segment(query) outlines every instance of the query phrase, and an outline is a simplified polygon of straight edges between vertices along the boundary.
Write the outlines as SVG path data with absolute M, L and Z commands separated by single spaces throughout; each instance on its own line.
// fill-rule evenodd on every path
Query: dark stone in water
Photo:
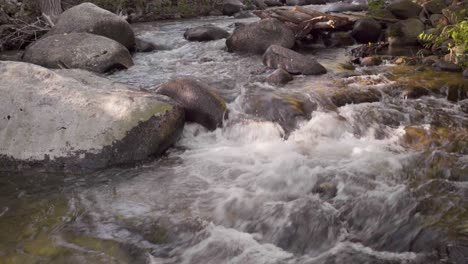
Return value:
M 462 70 L 463 69 L 459 66 L 453 63 L 442 60 L 439 60 L 435 62 L 433 66 L 438 69 L 443 71 L 456 72 L 461 72 Z
M 271 84 L 276 85 L 283 85 L 293 80 L 293 76 L 292 76 L 286 71 L 280 68 L 276 70 L 267 77 L 266 81 Z
M 292 74 L 317 75 L 325 74 L 328 71 L 314 59 L 303 55 L 299 53 L 289 49 L 276 45 L 271 45 L 264 54 L 263 58 L 263 62 L 267 67 L 275 69 L 277 68 L 281 68 L 288 72 Z
M 219 95 L 215 93 L 214 89 L 206 84 L 194 79 L 176 79 L 168 82 L 160 86 L 156 91 L 159 94 L 165 95 L 173 99 L 185 109 L 186 120 L 200 124 L 210 130 L 214 130 L 217 128 L 222 126 L 224 118 L 227 118 L 228 110 L 225 101 Z
M 202 26 L 194 28 L 188 29 L 184 34 L 184 38 L 190 41 L 209 41 L 221 39 L 229 37 L 229 33 L 223 29 L 212 25 L 204 25 L 206 26 Z

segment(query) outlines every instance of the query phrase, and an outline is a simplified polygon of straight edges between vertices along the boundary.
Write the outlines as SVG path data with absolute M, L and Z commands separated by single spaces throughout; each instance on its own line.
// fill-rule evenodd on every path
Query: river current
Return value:
M 156 52 L 134 54 L 135 66 L 108 77 L 149 91 L 173 77 L 194 77 L 211 84 L 228 103 L 230 117 L 223 127 L 211 132 L 195 124 L 186 124 L 181 140 L 161 158 L 134 167 L 114 168 L 84 176 L 34 173 L 0 175 L 0 263 L 65 263 L 248 264 L 299 263 L 304 264 L 347 263 L 351 264 L 436 263 L 467 263 L 468 242 L 467 101 L 451 102 L 442 96 L 426 96 L 412 101 L 393 92 L 399 84 L 387 74 L 397 66 L 387 63 L 382 66 L 356 69 L 352 74 L 338 66 L 346 60 L 349 49 L 341 48 L 307 51 L 330 71 L 324 76 L 296 76 L 294 81 L 283 87 L 273 87 L 260 80 L 268 74 L 259 57 L 225 52 L 225 40 L 206 42 L 188 42 L 182 38 L 185 29 L 210 23 L 232 31 L 235 23 L 255 21 L 257 19 L 203 18 L 201 19 L 139 24 L 134 27 L 140 37 L 165 48 Z M 253 98 L 298 100 L 314 109 L 306 117 L 298 120 L 296 129 L 289 130 L 248 110 Z M 373 89 L 379 92 L 380 101 L 335 107 L 325 98 L 344 85 L 353 89 Z

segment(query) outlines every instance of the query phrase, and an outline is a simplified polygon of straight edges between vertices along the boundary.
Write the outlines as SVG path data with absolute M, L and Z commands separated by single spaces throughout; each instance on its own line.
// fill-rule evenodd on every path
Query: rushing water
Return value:
M 324 76 L 299 76 L 285 87 L 275 88 L 260 81 L 266 74 L 260 57 L 227 53 L 223 40 L 201 43 L 184 41 L 185 28 L 212 23 L 232 31 L 234 22 L 250 22 L 254 19 L 205 19 L 137 25 L 137 32 L 143 38 L 166 47 L 163 51 L 135 54 L 135 67 L 113 74 L 110 78 L 150 90 L 171 78 L 191 76 L 210 83 L 229 103 L 231 114 L 224 127 L 210 132 L 195 124 L 186 125 L 181 140 L 163 158 L 131 168 L 116 168 L 84 176 L 32 173 L 0 175 L 0 263 L 213 263 L 265 264 L 276 263 L 468 263 L 468 174 L 466 102 L 452 103 L 441 97 L 426 97 L 416 100 L 407 100 L 395 94 L 398 84 L 386 74 L 393 66 L 357 69 L 352 75 L 343 73 L 337 65 L 346 59 L 346 49 L 320 50 L 311 53 L 330 71 Z M 246 111 L 249 98 L 299 98 L 308 102 L 315 111 L 298 121 L 298 129 L 287 132 L 281 126 Z M 382 97 L 379 102 L 356 104 L 335 107 L 325 98 L 344 85 L 356 89 L 377 89 Z

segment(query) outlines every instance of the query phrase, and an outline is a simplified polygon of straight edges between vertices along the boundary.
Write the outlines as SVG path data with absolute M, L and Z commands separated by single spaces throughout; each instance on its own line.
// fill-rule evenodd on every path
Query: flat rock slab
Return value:
M 132 163 L 144 160 L 151 156 L 160 154 L 176 141 L 184 126 L 184 110 L 167 97 L 130 89 L 127 85 L 114 83 L 107 79 L 82 70 L 59 70 L 53 71 L 33 64 L 18 62 L 0 62 L 0 94 L 0 170 L 14 171 L 29 167 L 38 168 L 48 171 L 81 171 L 100 169 L 115 165 Z

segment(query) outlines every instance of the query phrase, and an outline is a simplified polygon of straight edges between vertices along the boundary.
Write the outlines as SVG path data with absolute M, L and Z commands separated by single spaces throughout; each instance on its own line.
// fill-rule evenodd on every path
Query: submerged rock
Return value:
M 275 85 L 283 85 L 293 80 L 293 76 L 286 71 L 281 68 L 279 68 L 269 75 L 266 80 L 269 83 Z
M 19 62 L 0 62 L 0 87 L 1 95 L 0 111 L 3 115 L 0 124 L 0 170 L 16 170 L 28 166 L 37 166 L 46 170 L 65 170 L 76 171 L 100 169 L 115 165 L 131 163 L 144 160 L 150 156 L 160 154 L 176 141 L 184 127 L 184 111 L 167 97 L 129 89 L 129 86 L 115 83 L 107 79 L 82 70 L 59 70 L 55 72 L 36 65 Z M 17 86 L 20 79 L 22 84 Z
M 323 66 L 314 59 L 308 57 L 289 49 L 276 45 L 271 45 L 267 50 L 263 56 L 263 62 L 267 67 L 275 69 L 281 68 L 290 73 L 293 74 L 316 75 L 325 74 L 327 71 Z
M 350 46 L 354 44 L 354 40 L 351 34 L 351 32 L 333 32 L 332 34 L 331 32 L 330 39 L 326 41 L 328 42 L 327 45 L 331 47 L 335 47 Z
M 282 127 L 287 135 L 297 127 L 298 123 L 309 119 L 311 114 L 317 107 L 314 103 L 312 103 L 309 99 L 294 95 L 280 95 L 269 93 L 260 93 L 254 92 L 246 95 L 242 102 L 245 112 L 257 118 L 277 123 Z
M 462 70 L 462 68 L 456 64 L 454 63 L 442 60 L 438 60 L 432 65 L 436 68 L 443 71 L 456 72 L 461 72 Z
M 99 7 L 91 3 L 84 3 L 73 7 L 63 12 L 56 24 L 48 34 L 49 35 L 69 33 L 77 32 L 78 33 L 90 33 L 106 37 L 114 40 L 124 45 L 127 49 L 132 50 L 135 48 L 135 40 L 134 33 L 127 21 L 121 17 L 113 13 Z
M 360 62 L 361 66 L 376 66 L 381 64 L 382 63 L 382 59 L 380 57 L 376 56 L 370 56 L 362 58 Z
M 215 93 L 213 88 L 201 82 L 194 79 L 179 79 L 170 81 L 162 85 L 157 89 L 157 93 L 160 94 L 165 95 L 173 99 L 185 109 L 186 120 L 200 124 L 210 130 L 214 130 L 217 128 L 222 126 L 224 118 L 227 118 L 228 110 L 225 102 L 219 95 Z
M 202 26 L 189 29 L 184 33 L 184 38 L 190 41 L 208 41 L 221 39 L 229 37 L 230 34 L 225 30 L 221 28 L 211 25 L 204 25 L 206 26 Z
M 265 19 L 236 28 L 234 33 L 225 41 L 229 52 L 243 52 L 257 54 L 262 54 L 272 45 L 278 45 L 287 48 L 292 48 L 295 43 L 295 35 L 286 25 L 278 20 L 271 18 Z
M 335 106 L 339 107 L 343 106 L 347 104 L 355 104 L 368 103 L 377 102 L 381 100 L 381 95 L 379 91 L 374 89 L 368 89 L 348 88 L 338 90 L 331 95 L 330 99 Z
M 35 42 L 26 49 L 24 56 L 24 61 L 40 65 L 49 68 L 75 68 L 84 69 L 96 72 L 103 73 L 116 69 L 127 68 L 133 66 L 133 60 L 128 50 L 123 45 L 111 39 L 97 35 L 85 33 L 69 33 L 71 34 L 50 35 Z
M 138 38 L 136 40 L 136 46 L 135 51 L 138 52 L 151 52 L 157 49 L 158 48 L 157 45 L 154 44 L 148 41 Z

